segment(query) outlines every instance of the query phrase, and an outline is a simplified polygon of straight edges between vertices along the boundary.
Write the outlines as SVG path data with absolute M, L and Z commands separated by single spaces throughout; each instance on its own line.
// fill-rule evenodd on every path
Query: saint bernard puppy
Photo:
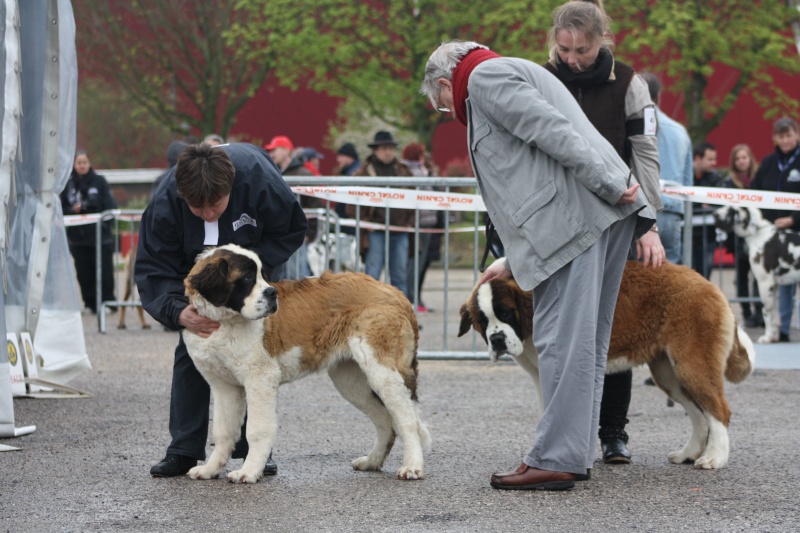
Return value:
M 370 418 L 378 433 L 370 453 L 351 462 L 354 470 L 379 471 L 391 450 L 397 434 L 403 440 L 404 458 L 396 477 L 408 480 L 423 478 L 423 450 L 430 447 L 430 434 L 420 419 L 416 392 L 418 327 L 410 302 L 396 289 L 364 274 L 349 273 L 339 274 L 324 273 L 322 277 L 268 284 L 262 273 L 262 264 L 257 254 L 232 244 L 203 251 L 185 280 L 186 293 L 199 314 L 220 322 L 220 328 L 205 339 L 185 329 L 183 335 L 190 357 L 209 384 L 214 398 L 213 417 L 214 450 L 206 464 L 194 467 L 187 473 L 193 480 L 219 477 L 231 455 L 246 411 L 248 416 L 246 429 L 250 450 L 241 469 L 226 474 L 230 482 L 255 483 L 260 477 L 273 446 L 277 428 L 278 386 L 318 371 L 327 371 L 339 393 Z
M 763 313 L 766 332 L 758 339 L 758 343 L 770 343 L 779 341 L 779 323 L 776 306 L 778 285 L 800 282 L 800 233 L 789 230 L 778 229 L 774 224 L 763 218 L 760 209 L 744 207 L 725 206 L 716 210 L 714 214 L 715 225 L 724 231 L 732 232 L 744 239 L 748 246 L 750 266 L 758 285 L 761 300 L 763 304 Z
M 727 464 L 729 452 L 728 428 L 731 412 L 724 394 L 723 377 L 736 384 L 748 377 L 754 366 L 755 349 L 747 334 L 739 328 L 725 296 L 716 286 L 689 268 L 667 263 L 656 269 L 643 267 L 639 262 L 629 261 L 625 268 L 615 312 L 608 356 L 607 373 L 619 372 L 647 363 L 657 385 L 672 399 L 684 406 L 692 424 L 692 435 L 683 449 L 669 454 L 669 460 L 676 464 L 692 462 L 696 468 L 708 469 L 721 468 Z M 532 343 L 533 301 L 531 292 L 522 291 L 515 281 L 494 279 L 475 288 L 461 310 L 460 337 L 473 327 L 489 345 L 491 360 L 507 353 L 534 377 L 541 406 L 537 351 Z

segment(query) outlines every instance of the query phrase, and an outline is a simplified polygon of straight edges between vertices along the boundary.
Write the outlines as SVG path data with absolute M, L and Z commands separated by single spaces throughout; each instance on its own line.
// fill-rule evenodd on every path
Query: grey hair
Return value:
M 436 100 L 441 90 L 437 82 L 438 79 L 443 78 L 448 80 L 452 80 L 452 73 L 463 57 L 467 55 L 472 50 L 480 48 L 489 50 L 487 46 L 472 41 L 468 41 L 452 40 L 454 41 L 443 42 L 431 55 L 428 60 L 426 65 L 424 78 L 420 88 L 420 93 L 428 97 L 433 107 L 437 106 Z

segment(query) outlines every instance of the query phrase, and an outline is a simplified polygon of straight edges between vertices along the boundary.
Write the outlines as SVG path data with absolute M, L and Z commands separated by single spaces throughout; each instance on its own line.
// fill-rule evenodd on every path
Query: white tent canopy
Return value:
M 74 17 L 69 0 L 0 0 L 3 48 L 1 60 L 6 64 L 2 77 L 3 116 L 0 161 L 0 218 L 5 229 L 0 236 L 0 257 L 3 279 L 2 301 L 5 318 L 3 325 L 7 332 L 31 332 L 39 365 L 39 377 L 62 384 L 91 368 L 86 352 L 77 287 L 65 234 L 59 194 L 68 180 L 72 167 L 75 145 L 77 93 L 77 66 Z M 4 407 L 7 355 L 0 352 L 0 437 L 4 434 L 4 423 L 8 424 L 8 409 Z M 13 427 L 13 406 L 10 421 Z

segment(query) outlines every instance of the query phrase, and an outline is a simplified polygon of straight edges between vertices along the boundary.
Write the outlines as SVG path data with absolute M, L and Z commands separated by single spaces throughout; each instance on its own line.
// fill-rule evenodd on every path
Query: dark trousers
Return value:
M 97 284 L 96 271 L 96 246 L 77 246 L 71 245 L 70 250 L 75 266 L 77 278 L 85 307 L 93 312 L 97 312 L 96 291 Z M 113 244 L 102 245 L 101 254 L 101 291 L 102 301 L 112 301 L 116 300 L 114 289 Z
M 201 460 L 205 459 L 205 451 L 209 422 L 210 387 L 193 363 L 181 336 L 175 351 L 170 408 L 169 429 L 172 439 L 166 453 L 186 456 Z M 245 424 L 242 425 L 242 439 L 237 443 L 234 455 L 247 454 L 247 443 L 245 437 Z
M 631 398 L 632 382 L 632 369 L 620 373 L 608 374 L 605 377 L 599 420 L 599 437 L 602 439 L 611 437 L 621 438 L 627 442 L 627 435 L 623 432 L 628 421 L 627 415 Z

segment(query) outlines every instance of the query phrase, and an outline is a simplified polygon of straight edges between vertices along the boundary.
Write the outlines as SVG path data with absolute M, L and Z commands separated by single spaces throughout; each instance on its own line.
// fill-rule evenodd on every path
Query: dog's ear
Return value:
M 460 309 L 461 319 L 458 335 L 456 336 L 460 337 L 467 333 L 470 329 L 472 325 L 472 318 L 467 305 L 465 302 Z
M 190 277 L 190 283 L 208 302 L 217 307 L 223 306 L 227 301 L 229 297 L 231 289 L 231 285 L 228 281 L 228 274 L 229 266 L 227 260 L 221 259 L 218 261 L 210 261 L 198 272 Z

